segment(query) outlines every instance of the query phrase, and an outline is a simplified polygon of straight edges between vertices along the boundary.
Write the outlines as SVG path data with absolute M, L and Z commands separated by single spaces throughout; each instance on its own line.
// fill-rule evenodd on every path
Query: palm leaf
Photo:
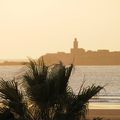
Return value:
M 36 61 L 32 59 L 29 59 L 29 63 L 27 64 L 28 68 L 28 72 L 23 76 L 26 81 L 27 81 L 30 86 L 33 86 L 35 84 L 39 84 L 45 81 L 46 80 L 47 72 L 48 67 L 46 66 L 45 65 L 43 61 L 44 60 L 40 60 Z
M 22 103 L 22 98 L 23 98 L 22 94 L 18 89 L 17 81 L 16 83 L 15 80 L 7 81 L 6 81 L 2 79 L 0 81 L 0 92 L 3 94 L 0 94 L 0 97 L 6 100 L 8 103 L 9 108 L 16 113 L 21 116 L 22 114 L 23 116 L 25 106 L 23 102 Z

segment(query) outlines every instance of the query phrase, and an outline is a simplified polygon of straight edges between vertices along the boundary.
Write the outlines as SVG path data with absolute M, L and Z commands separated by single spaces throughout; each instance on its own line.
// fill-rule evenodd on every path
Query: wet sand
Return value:
M 103 120 L 120 120 L 120 109 L 90 109 L 88 113 L 87 119 L 88 118 L 91 120 L 96 117 L 100 117 L 105 119 Z

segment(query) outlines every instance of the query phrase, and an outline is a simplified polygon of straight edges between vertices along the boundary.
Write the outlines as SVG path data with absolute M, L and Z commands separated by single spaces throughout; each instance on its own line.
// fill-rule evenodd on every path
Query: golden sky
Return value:
M 115 50 L 120 51 L 120 0 L 0 0 L 0 59 L 24 59 L 28 56 L 35 58 L 37 58 L 43 54 L 49 52 L 53 52 L 62 51 L 69 52 L 69 50 L 72 46 L 72 44 L 74 37 L 77 37 L 79 42 L 79 47 L 85 48 L 86 50 L 109 49 L 115 51 Z

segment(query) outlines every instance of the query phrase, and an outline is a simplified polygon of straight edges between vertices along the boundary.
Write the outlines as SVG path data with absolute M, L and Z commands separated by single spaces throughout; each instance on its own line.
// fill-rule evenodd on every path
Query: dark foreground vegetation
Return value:
M 75 94 L 70 86 L 68 86 L 69 79 L 73 68 L 73 67 L 72 63 L 70 66 L 65 66 L 61 63 L 48 66 L 45 65 L 43 59 L 41 60 L 35 61 L 30 59 L 28 66 L 28 68 L 29 68 L 27 72 L 23 77 L 23 81 L 27 82 L 26 83 L 26 87 L 24 91 L 21 91 L 18 87 L 18 83 L 14 80 L 10 81 L 6 81 L 2 79 L 0 81 L 0 97 L 5 101 L 3 102 L 4 106 L 3 109 L 1 106 L 0 111 L 0 120 L 86 120 L 86 116 L 88 109 L 88 104 L 90 99 L 94 96 L 98 94 L 103 87 L 93 85 L 86 88 L 83 87 L 84 82 L 80 87 L 79 91 L 77 95 Z M 26 94 L 27 98 L 24 97 L 24 94 Z

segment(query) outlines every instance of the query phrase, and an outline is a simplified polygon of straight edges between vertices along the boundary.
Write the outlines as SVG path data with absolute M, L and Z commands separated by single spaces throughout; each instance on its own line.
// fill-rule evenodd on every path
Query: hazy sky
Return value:
M 18 58 L 23 59 L 27 56 L 34 57 L 32 58 L 37 58 L 43 54 L 49 52 L 53 52 L 62 51 L 69 52 L 69 50 L 72 46 L 72 44 L 74 37 L 77 37 L 79 42 L 79 47 L 85 48 L 86 50 L 90 49 L 92 50 L 101 49 L 105 49 L 116 50 L 120 51 L 120 0 L 0 0 L 0 59 L 9 59 L 13 58 L 14 59 Z

